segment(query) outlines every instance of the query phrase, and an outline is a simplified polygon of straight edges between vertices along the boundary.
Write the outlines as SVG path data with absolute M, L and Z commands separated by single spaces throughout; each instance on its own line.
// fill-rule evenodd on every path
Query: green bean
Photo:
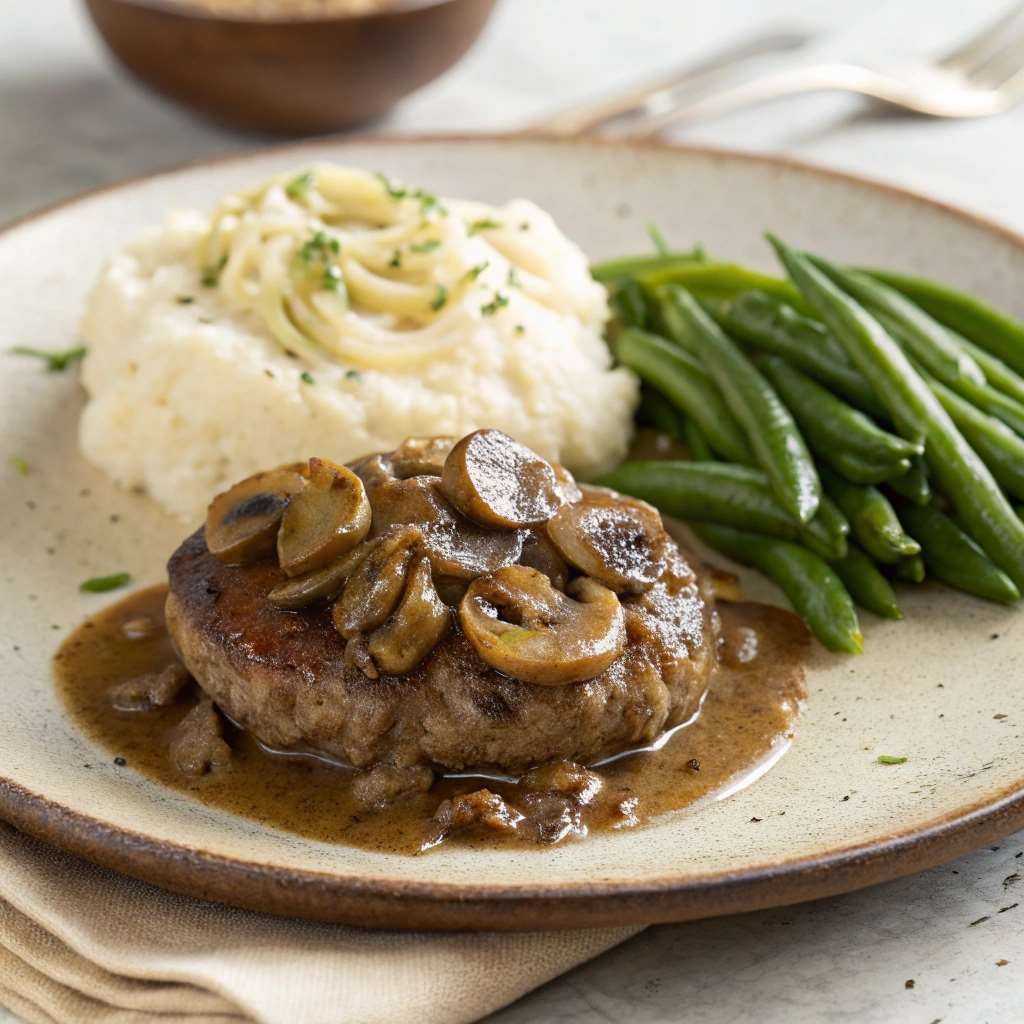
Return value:
M 831 498 L 823 494 L 816 515 L 806 526 L 802 527 L 802 541 L 808 548 L 827 560 L 845 557 L 848 548 L 847 537 L 850 531 L 850 524 L 843 513 Z
M 891 336 L 896 337 L 903 343 L 914 358 L 939 379 L 952 385 L 962 378 L 983 387 L 986 381 L 981 368 L 945 328 L 899 292 L 861 272 L 841 269 L 809 253 L 808 259 L 840 288 L 858 301 L 873 314 Z
M 838 452 L 847 452 L 869 462 L 893 463 L 922 453 L 922 447 L 882 430 L 867 416 L 838 399 L 829 391 L 809 378 L 776 355 L 755 360 L 792 413 L 811 449 L 828 463 Z
M 875 397 L 866 379 L 850 364 L 845 352 L 826 329 L 817 321 L 802 315 L 790 305 L 777 297 L 763 292 L 752 291 L 743 293 L 730 303 L 706 304 L 705 308 L 727 332 L 749 346 L 785 358 L 795 366 L 841 395 L 860 409 L 875 414 L 884 413 L 884 409 Z
M 997 310 L 983 300 L 934 281 L 885 270 L 869 269 L 871 276 L 898 290 L 940 322 L 998 358 L 1019 373 L 1024 374 L 1024 323 Z
M 654 272 L 662 272 L 704 261 L 705 257 L 700 247 L 696 247 L 692 250 L 629 257 L 604 261 L 591 266 L 591 273 L 595 280 L 605 283 Z
M 968 531 L 992 559 L 1019 586 L 1024 586 L 1024 524 L 1017 517 L 987 467 L 956 428 L 952 420 L 901 350 L 872 316 L 840 290 L 802 256 L 773 239 L 780 257 L 812 303 L 849 353 L 851 360 L 868 378 L 902 434 L 916 441 L 926 436 L 926 458 L 931 471 Z
M 863 639 L 853 602 L 838 576 L 830 566 L 816 555 L 793 543 L 736 530 L 729 527 L 705 525 L 695 526 L 695 532 L 706 543 L 734 561 L 755 567 L 775 582 L 783 591 L 795 610 L 804 620 L 814 634 L 830 651 L 858 653 L 863 650 Z
M 691 327 L 684 300 L 679 296 L 689 294 L 676 285 L 669 285 L 658 289 L 655 294 L 657 301 L 657 323 L 665 336 L 688 352 L 703 364 L 703 352 L 699 339 Z
M 706 438 L 698 425 L 692 419 L 686 418 L 684 425 L 684 440 L 691 459 L 695 461 L 705 462 L 714 461 L 714 455 Z
M 988 415 L 937 381 L 931 380 L 929 384 L 933 392 L 964 436 L 987 466 L 1000 486 L 1011 496 L 1019 500 L 1024 500 L 1024 440 L 1002 422 Z
M 696 422 L 714 450 L 728 461 L 749 464 L 754 460 L 742 432 L 708 374 L 694 358 L 665 339 L 631 328 L 621 332 L 615 343 L 615 352 L 620 362 L 634 370 L 642 379 L 665 394 L 673 404 Z
M 778 501 L 803 524 L 814 516 L 820 502 L 821 488 L 812 458 L 791 414 L 769 383 L 737 346 L 704 311 L 690 293 L 681 288 L 673 288 L 668 299 L 680 313 L 700 350 L 704 363 L 743 430 L 761 468 L 766 472 Z
M 649 320 L 648 300 L 644 292 L 634 279 L 625 279 L 611 293 L 609 299 L 610 307 L 623 326 L 630 327 L 644 328 Z
M 1012 603 L 1020 599 L 1020 591 L 1008 575 L 991 562 L 978 545 L 949 518 L 933 506 L 915 507 L 909 506 L 900 510 L 908 527 L 921 544 L 922 554 L 928 573 L 948 585 L 983 598 L 1002 603 Z
M 688 261 L 637 274 L 637 279 L 643 287 L 652 293 L 662 285 L 677 284 L 703 299 L 731 299 L 746 291 L 757 290 L 776 295 L 801 308 L 805 308 L 804 300 L 790 282 L 754 271 L 737 264 Z
M 906 475 L 912 469 L 912 460 L 908 458 L 898 460 L 894 462 L 881 462 L 868 460 L 847 452 L 833 453 L 831 461 L 837 471 L 848 480 L 855 483 L 873 485 L 885 482 L 891 482 Z
M 690 462 L 659 460 L 625 462 L 595 482 L 648 501 L 666 514 L 685 521 L 702 521 L 750 529 L 769 536 L 801 542 L 827 559 L 842 557 L 846 549 L 846 537 L 849 527 L 839 510 L 829 502 L 809 524 L 801 526 L 774 498 L 766 475 L 757 469 L 717 462 Z
M 968 340 L 960 338 L 960 342 L 972 356 L 981 369 L 990 385 L 1019 402 L 1024 403 L 1024 379 L 1004 362 Z
M 827 471 L 823 471 L 822 478 L 829 496 L 834 500 L 849 522 L 852 531 L 858 542 L 874 560 L 885 563 L 895 563 L 905 557 L 919 553 L 921 547 L 916 540 L 906 534 L 895 511 L 890 503 L 880 491 L 873 487 L 854 485 Z
M 892 586 L 867 555 L 859 548 L 851 544 L 845 557 L 831 563 L 833 569 L 857 604 L 881 617 L 898 620 L 903 617 Z
M 669 400 L 658 391 L 646 385 L 642 393 L 640 405 L 637 410 L 636 421 L 672 438 L 681 441 L 685 440 L 685 432 L 683 418 Z
M 914 555 L 905 558 L 896 564 L 894 574 L 895 578 L 917 584 L 924 582 L 927 574 L 923 558 L 919 555 Z
M 917 505 L 927 505 L 932 499 L 932 493 L 928 477 L 928 472 L 926 460 L 920 457 L 915 457 L 911 461 L 908 471 L 904 474 L 888 481 L 889 487 L 898 494 Z
M 977 407 L 1002 421 L 1020 435 L 1024 436 L 1024 405 L 992 387 L 975 385 L 971 382 L 963 381 L 953 387 L 957 392 Z

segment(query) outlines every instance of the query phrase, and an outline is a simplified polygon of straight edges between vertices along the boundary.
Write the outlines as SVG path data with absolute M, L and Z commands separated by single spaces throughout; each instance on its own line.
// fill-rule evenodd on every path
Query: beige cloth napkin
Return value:
M 473 1021 L 631 936 L 638 928 L 530 933 L 425 934 L 372 931 L 277 918 L 174 895 L 73 858 L 0 823 L 0 1003 L 33 1024 L 149 1024 L 226 1024 L 252 1021 L 294 1024 L 453 1024 Z

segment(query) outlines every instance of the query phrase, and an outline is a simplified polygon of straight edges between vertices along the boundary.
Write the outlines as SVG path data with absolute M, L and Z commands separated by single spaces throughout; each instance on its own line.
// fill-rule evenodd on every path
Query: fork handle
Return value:
M 923 113 L 937 113 L 922 102 L 921 94 L 893 76 L 864 67 L 841 62 L 792 67 L 764 75 L 748 81 L 714 90 L 694 99 L 681 102 L 662 112 L 637 116 L 625 126 L 624 133 L 631 137 L 646 137 L 655 135 L 669 127 L 717 117 L 748 107 L 779 98 L 821 91 L 845 91 L 873 98 Z
M 739 42 L 703 61 L 618 93 L 572 107 L 530 125 L 526 131 L 557 136 L 570 136 L 596 131 L 612 120 L 631 114 L 639 116 L 661 104 L 670 105 L 674 93 L 685 87 L 698 89 L 724 80 L 724 74 L 749 61 L 774 53 L 796 50 L 807 43 L 810 37 L 805 33 L 794 30 L 780 30 Z

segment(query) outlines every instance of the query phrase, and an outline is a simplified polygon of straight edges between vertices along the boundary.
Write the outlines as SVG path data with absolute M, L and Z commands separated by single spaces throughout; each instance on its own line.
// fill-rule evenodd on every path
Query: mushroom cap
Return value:
M 307 485 L 289 501 L 283 513 L 277 537 L 277 551 L 280 566 L 288 576 L 299 576 L 327 566 L 359 544 L 368 533 L 371 523 L 371 508 L 361 479 L 348 468 L 326 459 L 310 458 Z
M 555 589 L 544 572 L 517 564 L 478 578 L 470 585 L 458 608 L 461 627 L 481 659 L 493 668 L 522 681 L 545 686 L 565 685 L 595 677 L 607 668 L 622 652 L 626 640 L 623 610 L 615 593 L 591 579 L 580 578 L 571 585 L 572 596 Z
M 539 524 L 548 520 L 563 503 L 559 481 L 552 466 L 538 455 L 499 430 L 483 429 L 470 434 L 457 443 L 445 460 L 440 486 L 446 498 L 467 517 L 484 526 L 509 529 Z
M 207 548 L 216 558 L 229 563 L 239 563 L 262 557 L 274 551 L 279 526 L 291 498 L 305 487 L 305 464 L 295 464 L 257 473 L 237 483 L 214 498 L 209 507 L 205 527 Z

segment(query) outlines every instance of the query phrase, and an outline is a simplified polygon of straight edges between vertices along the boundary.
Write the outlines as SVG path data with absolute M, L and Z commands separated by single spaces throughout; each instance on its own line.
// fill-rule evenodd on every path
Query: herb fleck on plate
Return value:
M 83 358 L 87 351 L 84 346 L 77 346 L 61 351 L 52 351 L 37 349 L 26 346 L 15 346 L 9 350 L 11 354 L 34 358 L 44 361 L 47 372 L 61 372 L 65 370 L 71 365 Z
M 888 755 L 884 754 L 878 756 L 877 760 L 879 764 L 886 765 L 898 765 L 906 763 L 908 759 L 906 756 Z
M 90 578 L 81 583 L 79 588 L 82 592 L 95 593 L 104 593 L 124 586 L 131 582 L 131 575 L 125 571 L 104 576 Z

